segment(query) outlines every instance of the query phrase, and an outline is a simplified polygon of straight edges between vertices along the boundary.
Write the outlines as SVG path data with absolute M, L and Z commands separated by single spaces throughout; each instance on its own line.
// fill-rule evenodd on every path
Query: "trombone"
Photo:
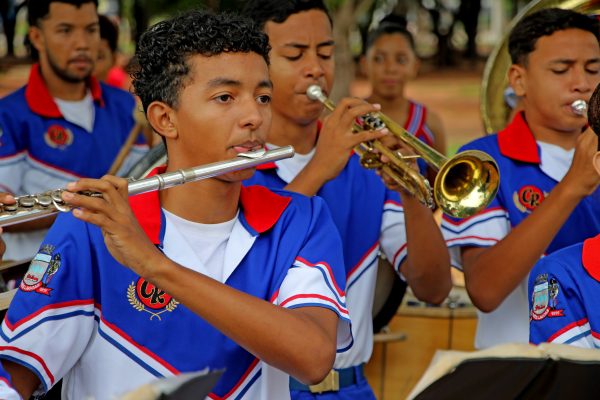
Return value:
M 362 143 L 355 148 L 355 152 L 360 156 L 362 166 L 371 169 L 380 169 L 425 205 L 432 208 L 435 202 L 442 211 L 451 217 L 465 218 L 473 215 L 487 206 L 496 195 L 499 185 L 499 169 L 494 159 L 486 153 L 478 150 L 470 150 L 459 153 L 449 159 L 417 138 L 380 111 L 361 117 L 354 125 L 354 131 L 367 129 L 378 130 L 386 127 L 395 136 L 410 147 L 430 166 L 438 172 L 432 189 L 427 179 L 417 172 L 405 161 L 406 157 L 389 149 L 378 140 Z M 334 102 L 326 97 L 319 85 L 313 85 L 308 88 L 306 93 L 309 99 L 321 101 L 330 112 L 336 108 Z M 383 164 L 380 160 L 381 153 L 392 161 Z

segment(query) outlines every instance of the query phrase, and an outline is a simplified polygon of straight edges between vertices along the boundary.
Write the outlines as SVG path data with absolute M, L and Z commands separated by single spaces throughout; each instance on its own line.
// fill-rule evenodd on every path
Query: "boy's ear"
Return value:
M 516 95 L 520 97 L 525 96 L 526 90 L 526 72 L 524 67 L 520 65 L 516 64 L 512 64 L 508 72 L 508 80 L 510 85 L 514 90 Z
M 40 29 L 36 26 L 33 26 L 29 28 L 28 32 L 29 42 L 30 40 L 32 46 L 39 52 L 40 52 L 40 50 L 44 48 L 44 38 Z
M 177 120 L 175 110 L 165 103 L 158 101 L 154 101 L 147 108 L 146 114 L 148 121 L 154 130 L 160 135 L 166 138 L 174 139 L 178 136 L 177 127 Z
M 593 157 L 593 160 L 592 160 L 594 168 L 595 168 L 596 172 L 600 175 L 600 151 L 597 151 Z

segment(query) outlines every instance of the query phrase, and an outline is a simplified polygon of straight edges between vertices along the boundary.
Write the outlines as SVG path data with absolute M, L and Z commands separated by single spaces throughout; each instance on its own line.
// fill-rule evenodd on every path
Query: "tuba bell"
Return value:
M 508 35 L 505 35 L 489 56 L 485 65 L 481 87 L 480 102 L 480 109 L 486 134 L 491 134 L 503 129 L 509 121 L 510 110 L 504 99 L 504 92 L 508 85 L 508 70 L 512 63 L 508 51 Z M 510 32 L 519 21 L 526 16 L 542 9 L 554 7 L 568 9 L 590 15 L 600 14 L 600 0 L 535 0 L 526 6 L 509 24 L 507 31 Z M 575 103 L 572 107 L 576 113 L 584 107 Z
M 485 208 L 495 198 L 499 185 L 499 169 L 494 159 L 485 152 L 474 150 L 465 151 L 448 158 L 426 144 L 407 131 L 401 126 L 380 111 L 363 116 L 354 126 L 354 130 L 377 130 L 386 127 L 395 136 L 410 147 L 430 166 L 438 172 L 432 190 L 427 180 L 410 166 L 402 155 L 389 149 L 378 140 L 362 143 L 355 148 L 355 152 L 361 157 L 361 164 L 368 169 L 380 168 L 400 185 L 427 206 L 432 207 L 435 202 L 445 214 L 459 218 L 466 218 Z M 312 85 L 307 90 L 307 95 L 310 99 L 320 101 L 331 111 L 336 108 L 334 102 L 326 97 L 319 85 Z M 392 161 L 383 165 L 380 160 L 380 153 Z

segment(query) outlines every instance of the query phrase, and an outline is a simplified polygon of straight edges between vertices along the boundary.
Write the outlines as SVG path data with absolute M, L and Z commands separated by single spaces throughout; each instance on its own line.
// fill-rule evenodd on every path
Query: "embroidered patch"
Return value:
M 47 145 L 53 148 L 63 149 L 69 146 L 73 141 L 73 134 L 70 130 L 59 125 L 56 124 L 49 127 L 47 131 L 44 135 L 44 138 Z
M 20 289 L 25 292 L 37 292 L 49 296 L 52 289 L 49 286 L 50 282 L 60 267 L 61 263 L 61 257 L 59 253 L 54 254 L 54 246 L 50 245 L 44 245 L 33 259 L 30 264 L 29 268 L 20 284 Z
M 513 200 L 517 208 L 522 212 L 531 212 L 540 205 L 545 198 L 545 193 L 538 188 L 532 185 L 527 185 L 522 187 L 519 191 L 513 193 Z
M 558 298 L 560 287 L 558 280 L 554 277 L 548 280 L 548 274 L 540 274 L 535 278 L 534 289 L 532 295 L 532 308 L 530 314 L 531 320 L 540 321 L 547 317 L 560 317 L 564 316 L 564 309 L 558 309 Z
M 156 317 L 161 320 L 160 314 L 161 314 L 167 311 L 172 312 L 177 306 L 179 302 L 165 292 L 143 278 L 139 278 L 137 283 L 132 282 L 127 289 L 127 297 L 129 302 L 136 310 L 141 312 L 143 311 L 150 314 L 150 320 Z

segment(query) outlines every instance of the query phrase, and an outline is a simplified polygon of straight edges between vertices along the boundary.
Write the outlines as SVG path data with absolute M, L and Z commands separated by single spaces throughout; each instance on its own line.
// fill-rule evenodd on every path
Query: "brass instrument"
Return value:
M 137 180 L 130 180 L 128 187 L 128 192 L 130 196 L 158 190 L 162 190 L 186 183 L 197 181 L 240 170 L 254 167 L 261 164 L 292 157 L 294 153 L 293 146 L 286 146 L 268 151 L 263 149 L 245 153 L 241 153 L 233 159 L 157 175 L 148 178 Z M 0 204 L 0 226 L 4 227 L 41 218 L 61 212 L 67 212 L 71 210 L 70 206 L 63 201 L 61 195 L 64 189 L 58 189 L 34 195 L 27 195 L 15 197 L 15 204 Z M 96 192 L 87 191 L 79 193 L 93 197 L 101 195 Z
M 489 56 L 486 63 L 481 86 L 480 109 L 486 133 L 491 134 L 503 129 L 506 125 L 511 111 L 504 101 L 504 91 L 508 86 L 508 70 L 512 63 L 508 51 L 508 35 L 505 35 Z M 522 9 L 520 13 L 512 20 L 507 29 L 509 33 L 523 17 L 545 8 L 557 7 L 571 10 L 590 15 L 600 14 L 600 0 L 535 0 Z
M 366 129 L 377 130 L 387 127 L 390 132 L 409 146 L 433 168 L 438 172 L 433 187 L 433 196 L 429 182 L 406 162 L 404 156 L 389 149 L 378 140 L 362 143 L 355 150 L 361 158 L 361 164 L 366 168 L 379 168 L 427 206 L 432 207 L 434 201 L 444 213 L 457 218 L 464 218 L 475 214 L 487 206 L 497 193 L 499 182 L 499 172 L 497 164 L 491 156 L 481 151 L 471 150 L 460 153 L 451 158 L 446 157 L 417 138 L 380 111 L 362 117 L 359 123 L 355 123 L 355 130 L 362 130 Z M 312 85 L 307 90 L 307 96 L 311 99 L 321 101 L 329 111 L 335 110 L 335 103 L 325 96 L 319 85 Z M 389 164 L 381 164 L 380 153 L 392 160 Z

